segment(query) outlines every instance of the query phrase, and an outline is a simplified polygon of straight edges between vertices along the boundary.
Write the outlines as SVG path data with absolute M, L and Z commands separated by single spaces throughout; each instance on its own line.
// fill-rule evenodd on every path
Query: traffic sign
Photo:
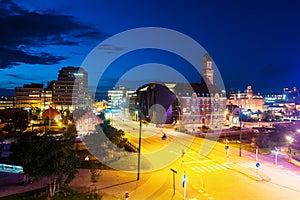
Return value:
M 258 161 L 256 164 L 257 169 L 259 166 L 260 168 L 260 163 Z
M 125 192 L 125 198 L 128 199 L 129 197 L 129 192 Z
M 225 147 L 226 152 L 227 151 L 229 150 L 229 146 L 227 144 Z

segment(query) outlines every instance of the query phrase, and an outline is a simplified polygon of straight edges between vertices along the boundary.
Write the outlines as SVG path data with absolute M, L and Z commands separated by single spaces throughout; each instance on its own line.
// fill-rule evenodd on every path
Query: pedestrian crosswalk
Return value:
M 256 163 L 254 162 L 239 162 L 235 164 L 237 165 L 244 168 L 256 168 Z
M 215 163 L 217 164 L 200 165 L 190 166 L 190 169 L 195 172 L 198 173 L 199 173 L 216 172 L 229 169 L 230 167 L 230 166 L 224 163 L 225 164 L 219 164 Z
M 188 167 L 193 171 L 197 173 L 206 173 L 217 172 L 230 169 L 234 166 L 243 167 L 241 168 L 255 169 L 256 167 L 255 162 L 247 162 L 229 163 L 225 163 L 219 164 L 221 163 L 204 162 L 200 163 L 199 162 L 197 163 L 189 163 L 193 165 Z

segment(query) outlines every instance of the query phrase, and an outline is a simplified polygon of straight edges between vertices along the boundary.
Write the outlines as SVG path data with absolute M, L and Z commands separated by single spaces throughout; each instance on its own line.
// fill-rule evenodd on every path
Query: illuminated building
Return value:
M 77 108 L 86 108 L 88 105 L 88 74 L 83 68 L 75 67 L 63 67 L 59 72 L 58 79 L 51 82 L 52 89 L 53 93 L 53 102 L 55 107 L 62 110 L 64 109 L 68 109 L 72 111 Z
M 261 111 L 263 110 L 263 106 L 265 102 L 265 101 L 262 95 L 260 94 L 253 94 L 253 91 L 251 86 L 248 86 L 246 91 L 244 93 L 240 93 L 242 92 L 235 93 L 231 90 L 227 101 L 227 105 L 235 105 L 246 110 L 256 111 L 260 110 Z
M 103 122 L 103 120 L 96 115 L 92 110 L 82 110 L 78 109 L 73 112 L 75 122 L 76 126 L 77 133 L 79 136 L 83 136 L 89 133 L 91 133 L 95 131 L 96 129 L 96 125 L 104 123 Z
M 107 109 L 113 112 L 123 113 L 125 118 L 129 112 L 128 108 L 129 100 L 132 95 L 135 91 L 119 86 L 121 87 L 117 87 L 111 90 L 108 90 L 108 96 Z
M 283 90 L 283 94 L 271 95 L 266 95 L 265 100 L 264 109 L 265 111 L 269 110 L 270 111 L 277 116 L 284 117 L 291 117 L 299 115 L 300 109 L 300 98 L 299 93 L 296 87 L 294 87 L 290 90 L 289 88 L 284 88 Z
M 24 86 L 22 87 L 16 87 L 15 90 L 15 107 L 18 108 L 23 108 L 30 107 L 34 108 L 36 107 L 40 108 L 44 108 L 45 102 L 44 95 L 44 91 L 43 84 L 31 83 L 33 84 L 24 84 Z
M 0 97 L 0 109 L 2 109 L 13 108 L 15 105 L 15 98 L 11 96 L 4 96 Z
M 163 121 L 167 124 L 180 122 L 188 129 L 197 130 L 195 129 L 203 125 L 208 126 L 213 129 L 219 129 L 223 127 L 224 121 L 224 115 L 226 108 L 226 97 L 225 92 L 221 91 L 214 83 L 214 72 L 210 56 L 206 53 L 202 58 L 202 72 L 201 70 L 202 78 L 201 83 L 152 83 L 139 88 L 136 93 L 132 97 L 130 103 L 130 113 L 133 120 L 137 120 L 138 118 L 139 103 L 142 103 L 142 109 L 143 119 L 153 123 L 160 123 Z M 161 105 L 165 111 L 164 120 L 158 119 L 157 110 L 159 107 L 152 107 L 157 104 Z

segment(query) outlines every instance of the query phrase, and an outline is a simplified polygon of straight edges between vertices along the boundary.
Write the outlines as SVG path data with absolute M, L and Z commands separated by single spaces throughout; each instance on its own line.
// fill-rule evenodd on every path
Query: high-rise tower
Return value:
M 202 68 L 201 72 L 202 80 L 201 82 L 206 84 L 207 85 L 213 85 L 214 83 L 214 72 L 213 67 L 212 60 L 209 54 L 207 53 L 206 52 L 202 58 Z
M 83 68 L 68 66 L 70 67 L 64 67 L 60 70 L 58 75 L 58 79 L 52 82 L 53 94 L 53 103 L 62 109 L 66 108 L 72 110 L 79 108 L 83 108 L 87 107 L 88 103 L 88 74 Z

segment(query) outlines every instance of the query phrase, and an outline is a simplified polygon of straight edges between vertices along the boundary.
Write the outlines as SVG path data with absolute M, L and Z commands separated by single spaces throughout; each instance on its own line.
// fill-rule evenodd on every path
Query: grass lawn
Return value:
M 292 147 L 291 152 L 292 158 L 296 159 L 296 160 L 300 161 L 300 150 L 294 149 Z
M 46 195 L 45 193 L 46 189 L 44 187 L 43 189 L 39 189 L 37 190 L 31 191 L 24 193 L 7 196 L 0 198 L 0 200 L 44 200 L 46 199 Z M 89 200 L 96 199 L 88 194 L 79 192 L 71 189 L 69 188 L 61 188 L 61 190 L 58 195 L 53 199 L 60 200 Z M 99 200 L 103 198 L 100 195 L 98 198 Z

